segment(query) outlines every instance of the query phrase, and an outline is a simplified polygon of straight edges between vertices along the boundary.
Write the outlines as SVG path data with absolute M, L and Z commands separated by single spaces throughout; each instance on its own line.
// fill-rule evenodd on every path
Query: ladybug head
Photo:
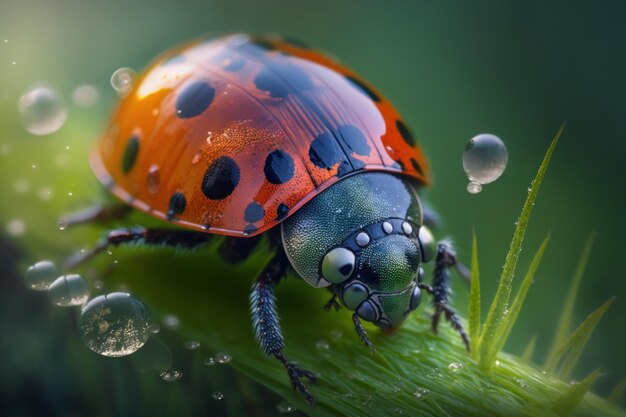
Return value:
M 402 219 L 388 219 L 356 232 L 341 244 L 327 252 L 322 262 L 321 273 L 324 279 L 335 285 L 335 291 L 347 308 L 355 311 L 361 319 L 371 322 L 382 328 L 394 328 L 399 326 L 410 313 L 419 306 L 421 298 L 421 292 L 417 285 L 423 273 L 421 266 L 424 256 L 418 236 L 418 226 Z

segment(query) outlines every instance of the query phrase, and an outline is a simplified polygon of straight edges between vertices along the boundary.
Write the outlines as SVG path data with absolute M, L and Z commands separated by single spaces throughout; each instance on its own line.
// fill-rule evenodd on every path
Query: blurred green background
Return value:
M 619 297 L 597 328 L 576 372 L 579 378 L 599 367 L 607 373 L 598 383 L 595 390 L 605 394 L 626 375 L 626 333 L 624 329 L 626 282 L 622 258 L 626 233 L 625 211 L 626 115 L 626 4 L 619 1 L 578 2 L 398 1 L 193 1 L 0 1 L 0 161 L 4 194 L 0 200 L 1 251 L 0 310 L 0 402 L 16 415 L 35 414 L 40 406 L 62 414 L 68 403 L 78 416 L 95 396 L 110 407 L 95 414 L 131 409 L 132 399 L 121 405 L 115 393 L 150 384 L 153 377 L 140 376 L 114 361 L 97 358 L 81 346 L 69 313 L 49 308 L 44 295 L 28 292 L 18 279 L 24 266 L 37 259 L 23 259 L 20 251 L 29 247 L 28 232 L 19 239 L 6 233 L 6 224 L 34 207 L 12 188 L 16 180 L 33 178 L 31 163 L 13 157 L 13 150 L 33 150 L 33 164 L 41 157 L 40 145 L 63 151 L 70 132 L 86 145 L 98 136 L 117 98 L 108 81 L 115 68 L 127 66 L 140 70 L 156 55 L 171 46 L 210 31 L 274 32 L 301 40 L 333 54 L 380 89 L 408 120 L 430 159 L 435 184 L 425 195 L 445 220 L 440 234 L 454 237 L 462 259 L 469 263 L 472 227 L 478 234 L 484 302 L 491 298 L 526 191 L 553 134 L 564 121 L 568 123 L 539 195 L 525 244 L 521 268 L 548 231 L 553 236 L 526 305 L 506 349 L 519 354 L 533 335 L 538 335 L 537 361 L 541 361 L 555 329 L 563 298 L 585 240 L 595 229 L 597 237 L 577 304 L 577 323 L 613 294 Z M 509 148 L 509 166 L 502 178 L 477 195 L 468 195 L 460 158 L 466 142 L 475 134 L 484 132 L 500 135 Z M 56 87 L 68 103 L 69 117 L 65 126 L 52 136 L 34 137 L 22 129 L 16 103 L 27 88 L 40 81 Z M 225 368 L 210 378 L 229 381 L 251 395 L 256 412 L 271 415 L 278 398 L 253 393 L 263 389 Z M 71 91 L 84 83 L 94 84 L 101 94 L 97 106 L 82 110 L 71 104 Z M 54 204 L 38 204 L 36 211 L 89 205 L 89 195 Z M 164 394 L 188 398 L 200 392 L 189 379 Z M 464 315 L 467 310 L 467 288 L 457 281 L 455 305 Z M 49 183 L 71 183 L 67 170 L 59 169 L 49 172 Z M 85 154 L 70 150 L 70 160 L 85 176 Z M 189 409 L 220 413 L 219 406 L 206 402 Z M 86 382 L 86 373 L 104 375 L 98 386 Z M 34 399 L 27 408 L 17 404 L 27 398 Z

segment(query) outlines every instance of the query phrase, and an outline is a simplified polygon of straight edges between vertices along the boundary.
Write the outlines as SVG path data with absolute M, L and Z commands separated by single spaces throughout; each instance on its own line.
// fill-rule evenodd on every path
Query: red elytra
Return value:
M 96 176 L 113 194 L 140 210 L 187 228 L 230 236 L 252 236 L 265 231 L 277 224 L 319 193 L 343 177 L 364 171 L 385 171 L 413 177 L 420 185 L 428 185 L 428 167 L 424 155 L 395 109 L 372 87 L 353 73 L 326 56 L 301 44 L 277 38 L 252 38 L 247 35 L 237 34 L 192 42 L 164 53 L 140 76 L 132 90 L 120 103 L 105 134 L 92 155 L 91 164 Z

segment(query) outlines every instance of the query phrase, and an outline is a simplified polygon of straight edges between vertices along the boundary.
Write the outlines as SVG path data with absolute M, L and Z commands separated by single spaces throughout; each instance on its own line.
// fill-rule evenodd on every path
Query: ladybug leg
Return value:
M 314 399 L 301 379 L 303 376 L 312 382 L 316 382 L 316 374 L 302 369 L 295 364 L 287 360 L 283 354 L 284 340 L 279 322 L 275 293 L 275 286 L 285 274 L 288 261 L 281 248 L 268 264 L 252 286 L 250 297 L 250 308 L 254 333 L 259 344 L 266 355 L 275 357 L 286 369 L 293 389 L 301 392 L 310 404 L 316 404 Z
M 433 297 L 433 306 L 435 310 L 432 319 L 432 329 L 436 334 L 441 315 L 444 314 L 445 318 L 450 324 L 460 335 L 468 351 L 469 351 L 469 338 L 463 328 L 459 318 L 454 310 L 448 304 L 448 299 L 451 293 L 449 285 L 450 275 L 450 268 L 460 269 L 455 255 L 447 243 L 440 243 L 437 247 L 437 252 L 435 260 L 434 276 L 432 286 L 421 283 L 417 283 L 419 287 L 427 292 Z
M 370 340 L 361 322 L 357 313 L 354 313 L 352 317 L 353 322 L 357 333 L 362 342 L 367 346 L 368 346 L 375 354 L 376 350 L 373 344 Z
M 211 239 L 212 235 L 185 230 L 151 229 L 139 228 L 129 228 L 112 230 L 92 249 L 83 253 L 79 253 L 72 256 L 66 260 L 66 268 L 71 269 L 90 260 L 110 247 L 132 242 L 153 246 L 164 246 L 184 248 L 193 248 L 207 242 Z
M 59 219 L 59 226 L 65 229 L 71 227 L 81 224 L 90 223 L 104 223 L 113 220 L 120 220 L 126 217 L 132 210 L 131 206 L 125 204 L 115 203 L 117 204 L 103 205 L 97 205 L 72 213 L 65 215 Z
M 340 303 L 336 300 L 337 296 L 337 294 L 333 292 L 332 296 L 329 300 L 324 306 L 324 310 L 328 311 L 332 308 L 336 311 L 340 311 L 341 307 Z M 331 291 L 333 291 L 332 288 Z
M 258 245 L 261 239 L 261 235 L 257 235 L 249 238 L 244 238 L 228 237 L 221 243 L 218 249 L 218 252 L 222 259 L 230 263 L 236 263 L 241 262 L 247 259 Z

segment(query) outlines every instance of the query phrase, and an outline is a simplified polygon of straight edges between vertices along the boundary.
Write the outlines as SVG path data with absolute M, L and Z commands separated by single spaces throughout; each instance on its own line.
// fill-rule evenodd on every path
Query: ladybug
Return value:
M 71 258 L 73 267 L 114 245 L 128 243 L 195 248 L 217 235 L 227 235 L 218 252 L 227 260 L 235 263 L 248 257 L 265 233 L 275 253 L 251 288 L 250 307 L 254 332 L 263 352 L 283 363 L 294 389 L 300 390 L 311 404 L 314 400 L 302 379 L 315 380 L 315 374 L 289 361 L 283 354 L 284 341 L 279 322 L 274 287 L 292 270 L 312 287 L 329 289 L 333 296 L 324 308 L 345 306 L 350 311 L 358 337 L 369 347 L 374 348 L 361 323 L 367 321 L 393 332 L 420 303 L 423 290 L 433 297 L 432 328 L 436 331 L 441 314 L 457 329 L 469 350 L 469 341 L 454 310 L 447 305 L 450 267 L 467 274 L 447 243 L 436 243 L 430 230 L 434 216 L 423 208 L 418 191 L 429 184 L 428 163 L 405 122 L 374 87 L 335 61 L 301 43 L 276 37 L 252 37 L 240 33 L 194 41 L 164 53 L 143 73 L 115 111 L 108 128 L 91 155 L 91 167 L 103 186 L 125 203 L 121 206 L 92 209 L 63 218 L 65 226 L 126 215 L 129 206 L 176 225 L 178 229 L 129 228 L 111 231 L 92 251 Z M 435 260 L 433 285 L 425 285 L 423 263 Z

